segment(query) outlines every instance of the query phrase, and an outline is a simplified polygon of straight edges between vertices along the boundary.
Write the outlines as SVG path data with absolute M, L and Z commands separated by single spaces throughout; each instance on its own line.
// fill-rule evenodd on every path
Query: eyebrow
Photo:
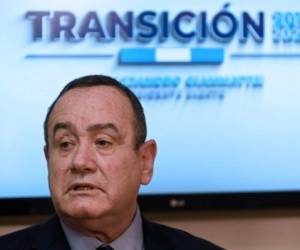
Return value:
M 118 128 L 112 123 L 98 123 L 96 124 L 95 124 L 88 126 L 87 130 L 90 132 L 96 131 L 99 130 L 105 130 L 109 129 L 114 131 L 116 134 L 120 135 L 120 132 Z M 59 122 L 55 124 L 53 130 L 53 135 L 55 135 L 55 134 L 58 130 L 63 129 L 72 131 L 76 131 L 75 127 L 69 122 Z
M 99 123 L 91 125 L 86 129 L 91 132 L 99 130 L 105 130 L 109 129 L 114 131 L 115 133 L 120 134 L 120 132 L 118 128 L 112 123 Z
M 68 130 L 75 131 L 75 129 L 73 125 L 69 122 L 58 122 L 60 123 L 56 123 L 54 126 L 53 131 L 53 135 L 55 135 L 55 134 L 58 130 L 63 129 Z

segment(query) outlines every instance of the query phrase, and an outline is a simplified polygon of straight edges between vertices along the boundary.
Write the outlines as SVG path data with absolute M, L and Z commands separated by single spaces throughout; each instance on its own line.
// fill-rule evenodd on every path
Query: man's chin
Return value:
M 103 208 L 98 205 L 100 204 L 82 203 L 77 203 L 73 205 L 71 204 L 67 206 L 69 207 L 62 208 L 62 209 L 61 213 L 69 217 L 79 219 L 93 219 L 98 218 L 104 215 L 106 210 Z

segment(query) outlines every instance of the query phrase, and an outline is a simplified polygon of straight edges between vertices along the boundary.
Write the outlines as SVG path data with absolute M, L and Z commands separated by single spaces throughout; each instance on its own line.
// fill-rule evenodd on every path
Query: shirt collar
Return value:
M 143 250 L 143 236 L 142 223 L 141 214 L 139 209 L 138 209 L 132 222 L 126 230 L 115 240 L 109 244 L 114 250 Z M 93 237 L 89 237 L 85 236 L 74 230 L 69 227 L 60 220 L 62 227 L 67 239 L 70 246 L 72 250 L 80 250 L 84 249 L 89 250 L 94 250 L 103 243 L 97 239 Z

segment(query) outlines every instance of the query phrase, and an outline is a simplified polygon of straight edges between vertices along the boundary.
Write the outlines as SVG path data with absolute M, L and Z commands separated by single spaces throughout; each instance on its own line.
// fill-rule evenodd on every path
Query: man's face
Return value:
M 74 88 L 61 97 L 55 106 L 50 116 L 48 126 L 48 137 L 49 144 L 45 151 L 48 164 L 48 172 L 49 184 L 53 202 L 58 213 L 62 216 L 68 216 L 74 218 L 84 218 L 89 219 L 113 216 L 122 214 L 136 206 L 136 198 L 140 184 L 149 184 L 152 174 L 152 166 L 156 150 L 154 141 L 146 142 L 136 151 L 135 146 L 135 139 L 133 123 L 133 112 L 129 100 L 117 89 L 107 86 L 97 86 L 95 87 L 88 87 Z

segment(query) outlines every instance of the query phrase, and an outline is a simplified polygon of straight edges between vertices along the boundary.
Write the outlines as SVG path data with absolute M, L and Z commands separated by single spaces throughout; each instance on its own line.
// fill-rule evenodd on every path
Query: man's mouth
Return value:
M 90 183 L 76 183 L 72 184 L 70 188 L 69 189 L 69 190 L 74 191 L 88 191 L 92 190 L 97 189 L 97 186 L 94 185 Z

